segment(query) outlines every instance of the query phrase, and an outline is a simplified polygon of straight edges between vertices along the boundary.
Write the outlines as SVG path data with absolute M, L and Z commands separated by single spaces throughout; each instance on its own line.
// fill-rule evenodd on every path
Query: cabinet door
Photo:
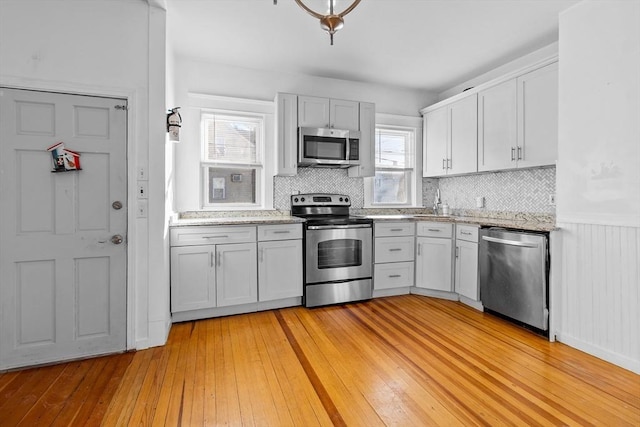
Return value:
M 305 96 L 298 96 L 298 127 L 307 127 L 330 128 L 330 101 L 328 98 Z
M 277 174 L 280 176 L 293 176 L 297 174 L 297 113 L 298 109 L 297 100 L 297 96 L 292 94 L 278 93 L 276 97 L 276 133 L 277 155 Z
M 453 290 L 452 275 L 452 239 L 446 239 L 423 237 L 417 237 L 416 271 L 416 281 L 415 285 L 419 287 L 434 290 L 451 292 Z
M 448 167 L 447 174 L 457 174 L 477 172 L 477 139 L 478 135 L 477 120 L 477 96 L 475 94 L 460 100 L 450 105 L 449 119 L 450 121 L 450 129 L 448 151 Z
M 215 274 L 215 245 L 206 246 L 188 246 L 171 248 L 171 311 L 176 312 L 215 307 L 216 303 Z
M 257 301 L 257 256 L 256 243 L 245 243 L 241 244 L 216 245 L 216 261 L 217 265 L 216 272 L 217 303 L 218 307 L 250 303 Z
M 479 301 L 478 273 L 478 244 L 476 243 L 460 240 L 456 241 L 455 288 L 455 292 L 473 300 Z
M 423 150 L 423 177 L 433 177 L 446 175 L 446 162 L 447 154 L 449 121 L 448 114 L 448 107 L 446 106 L 426 113 L 424 117 L 425 139 Z
M 526 74 L 517 78 L 518 102 L 518 167 L 527 167 L 549 165 L 554 165 L 557 158 L 558 132 L 558 63 L 554 63 Z
M 371 177 L 375 175 L 375 149 L 374 145 L 375 133 L 375 104 L 371 103 L 360 103 L 359 110 L 359 121 L 361 137 L 360 138 L 360 165 L 349 168 L 347 173 L 351 177 Z
M 516 147 L 517 143 L 516 120 L 516 80 L 512 79 L 478 93 L 478 170 L 483 171 L 516 168 Z
M 352 130 L 356 131 L 360 130 L 359 116 L 359 103 L 355 101 L 341 100 L 330 99 L 329 118 L 329 124 L 331 128 L 340 129 Z
M 258 278 L 259 286 L 259 301 L 265 301 L 302 296 L 303 291 L 302 260 L 302 240 L 284 240 L 280 241 L 273 241 L 259 242 L 258 247 L 258 264 L 259 274 Z

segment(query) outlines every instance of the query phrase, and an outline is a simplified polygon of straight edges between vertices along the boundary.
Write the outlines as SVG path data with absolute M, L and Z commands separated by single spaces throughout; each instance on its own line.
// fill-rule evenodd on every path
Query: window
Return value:
M 201 163 L 203 178 L 203 207 L 256 206 L 261 204 L 260 198 L 264 172 L 262 161 L 262 155 L 264 144 L 264 116 L 254 115 L 229 114 L 212 112 L 203 112 L 201 117 L 202 131 L 202 154 Z
M 415 196 L 414 186 L 415 174 L 415 141 L 416 129 L 412 128 L 385 126 L 377 126 L 375 133 L 375 176 L 373 180 L 373 187 L 371 205 L 413 205 Z

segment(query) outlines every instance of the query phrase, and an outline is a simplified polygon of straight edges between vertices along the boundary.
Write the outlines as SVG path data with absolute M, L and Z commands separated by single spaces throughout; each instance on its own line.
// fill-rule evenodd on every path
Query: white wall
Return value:
M 640 372 L 640 203 L 640 54 L 640 1 L 585 1 L 560 14 L 559 155 L 557 170 L 557 222 L 563 231 L 560 301 L 556 314 L 560 320 L 556 334 L 559 340 L 634 371 Z
M 175 196 L 175 208 L 178 212 L 199 209 L 200 171 L 196 166 L 199 161 L 199 119 L 196 111 L 189 112 L 190 99 L 187 94 L 195 93 L 227 97 L 260 100 L 272 102 L 277 92 L 282 92 L 376 103 L 376 113 L 383 113 L 419 117 L 419 110 L 436 101 L 435 94 L 364 83 L 294 74 L 288 74 L 247 69 L 204 62 L 179 56 L 174 59 L 175 94 L 176 103 L 184 108 L 184 137 L 175 148 L 175 185 L 177 190 Z
M 128 189 L 129 223 L 128 244 L 128 347 L 142 348 L 164 343 L 169 329 L 167 246 L 164 183 L 164 57 L 165 11 L 150 7 L 145 1 L 115 0 L 73 1 L 69 0 L 1 0 L 0 5 L 0 84 L 15 87 L 109 96 L 128 99 Z M 145 167 L 149 173 L 149 219 L 137 219 L 135 213 L 136 173 L 139 167 Z

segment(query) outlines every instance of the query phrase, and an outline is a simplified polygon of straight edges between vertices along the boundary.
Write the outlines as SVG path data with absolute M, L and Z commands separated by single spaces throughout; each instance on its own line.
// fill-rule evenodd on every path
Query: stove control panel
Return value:
M 351 204 L 350 199 L 347 195 L 333 194 L 311 193 L 313 194 L 300 194 L 291 196 L 291 206 L 344 206 L 349 207 Z

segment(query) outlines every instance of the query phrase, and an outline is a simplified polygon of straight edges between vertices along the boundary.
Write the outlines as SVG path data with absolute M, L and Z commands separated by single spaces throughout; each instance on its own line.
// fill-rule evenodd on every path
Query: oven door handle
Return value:
M 307 229 L 310 230 L 318 230 L 341 229 L 349 229 L 368 228 L 372 228 L 371 224 L 354 224 L 350 225 L 332 225 L 312 226 L 308 226 Z

